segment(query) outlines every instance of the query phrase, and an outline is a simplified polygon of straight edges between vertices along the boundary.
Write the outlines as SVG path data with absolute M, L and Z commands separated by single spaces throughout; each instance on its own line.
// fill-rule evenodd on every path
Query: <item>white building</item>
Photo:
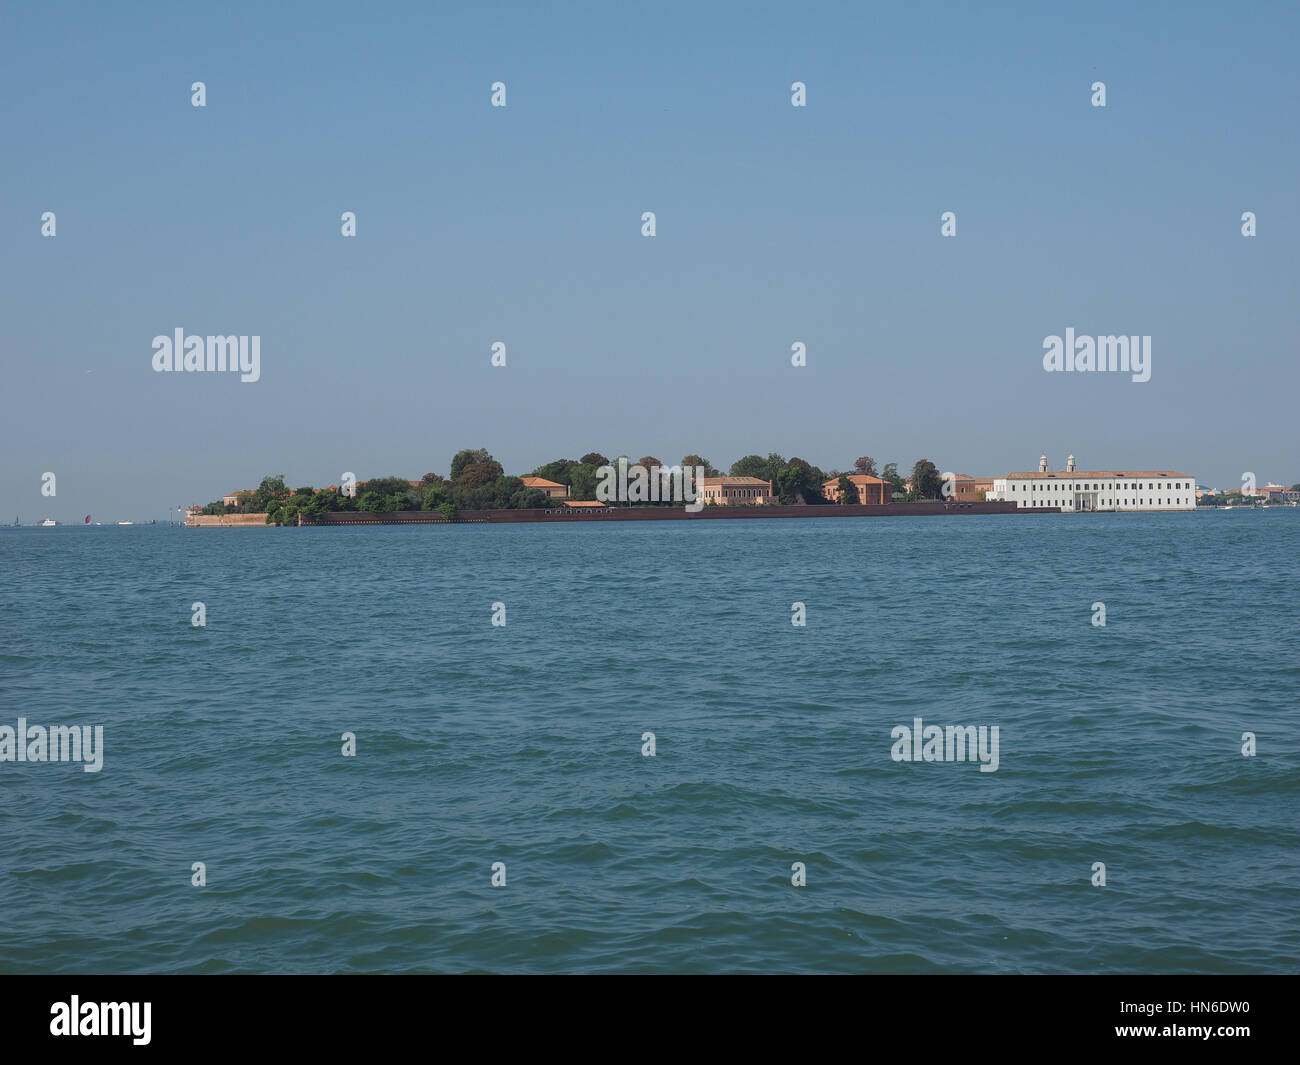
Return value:
M 1064 471 L 1049 472 L 1046 456 L 1041 456 L 1038 471 L 1009 474 L 994 480 L 994 489 L 988 498 L 1013 502 L 1020 508 L 1058 507 L 1064 512 L 1109 511 L 1149 511 L 1194 510 L 1196 506 L 1196 489 L 1194 476 L 1174 471 L 1078 471 L 1072 454 Z

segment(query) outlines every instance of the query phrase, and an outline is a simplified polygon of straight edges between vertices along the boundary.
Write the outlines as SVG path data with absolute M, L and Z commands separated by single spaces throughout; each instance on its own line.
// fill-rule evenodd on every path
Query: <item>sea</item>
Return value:
M 12 757 L 0 763 L 0 971 L 11 973 L 1294 973 L 1300 971 L 1299 509 L 1156 514 L 1016 515 L 572 524 L 252 529 L 94 526 L 0 529 L 0 744 L 9 727 Z M 101 763 L 17 760 L 19 718 L 31 726 L 102 726 Z M 984 760 L 962 745 L 967 727 L 984 728 Z M 942 730 L 927 759 L 910 732 Z

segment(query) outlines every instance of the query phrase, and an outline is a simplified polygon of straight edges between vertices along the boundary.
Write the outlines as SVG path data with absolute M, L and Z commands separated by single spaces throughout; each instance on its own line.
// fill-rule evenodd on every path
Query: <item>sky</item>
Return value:
M 1213 486 L 1299 481 L 1296 350 L 1300 11 L 1282 4 L 452 4 L 8 4 L 0 8 L 0 497 L 21 520 L 159 520 L 282 472 L 293 486 L 446 471 L 457 449 L 486 446 L 511 474 L 592 451 L 674 461 L 695 452 L 723 469 L 747 453 L 797 455 L 830 471 L 860 457 L 990 477 L 1075 457 L 1080 469 L 1175 469 Z M 1066 332 L 1151 336 L 1151 376 L 1045 372 L 1043 339 Z M 153 370 L 154 336 L 185 333 L 260 336 L 260 378 Z M 356 212 L 356 237 L 341 235 L 342 212 Z M 956 212 L 956 236 L 941 236 L 942 212 Z M 806 84 L 806 107 L 791 106 L 793 82 Z M 493 82 L 506 84 L 506 107 L 491 106 Z M 205 83 L 206 107 L 192 107 L 193 82 Z M 1242 236 L 1244 211 L 1255 212 L 1257 236 Z M 791 365 L 792 344 L 806 344 L 806 366 Z M 490 364 L 495 342 L 506 344 L 506 366 Z M 1092 106 L 1095 81 L 1105 82 L 1106 107 Z M 645 211 L 655 212 L 655 236 L 641 235 Z M 43 213 L 54 211 L 56 234 L 42 236 Z

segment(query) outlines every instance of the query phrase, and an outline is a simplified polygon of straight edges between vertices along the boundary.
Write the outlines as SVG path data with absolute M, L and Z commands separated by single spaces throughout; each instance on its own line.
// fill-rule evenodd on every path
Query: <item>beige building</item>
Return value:
M 697 499 L 709 505 L 743 505 L 776 503 L 771 482 L 745 476 L 704 477 L 696 484 Z
M 991 498 L 994 487 L 994 477 L 973 477 L 963 474 L 956 474 L 953 485 L 954 489 L 953 500 L 960 502 L 976 502 Z
M 545 492 L 551 499 L 566 499 L 569 495 L 569 486 L 558 483 L 547 479 L 534 476 L 525 476 L 520 479 L 526 488 L 535 488 Z
M 849 500 L 850 503 L 869 505 L 880 505 L 892 503 L 892 485 L 878 477 L 862 474 L 845 474 L 856 489 L 858 498 Z M 836 503 L 840 502 L 840 478 L 836 477 L 826 481 L 823 485 L 822 492 L 825 498 Z

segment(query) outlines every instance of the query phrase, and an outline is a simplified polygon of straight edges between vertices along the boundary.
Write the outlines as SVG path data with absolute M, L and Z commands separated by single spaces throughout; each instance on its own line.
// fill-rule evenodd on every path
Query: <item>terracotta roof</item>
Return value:
M 850 482 L 856 485 L 875 484 L 883 484 L 887 483 L 883 479 L 871 475 L 859 474 L 844 474 L 843 476 L 848 478 Z M 840 477 L 834 477 L 823 483 L 827 486 L 838 484 Z
M 1057 479 L 1076 480 L 1080 479 L 1153 478 L 1169 477 L 1174 478 L 1191 478 L 1188 474 L 1172 471 L 1060 471 L 1038 472 L 1012 472 L 999 479 Z
M 605 508 L 605 504 L 599 501 L 573 500 L 565 500 L 563 504 L 567 507 L 580 508 Z
M 526 476 L 520 478 L 524 485 L 528 487 L 534 487 L 545 488 L 547 487 L 560 488 L 566 487 L 564 485 L 544 478 L 532 476 Z
M 718 476 L 716 477 L 705 477 L 699 483 L 706 485 L 760 485 L 765 486 L 769 485 L 769 481 L 747 476 Z

